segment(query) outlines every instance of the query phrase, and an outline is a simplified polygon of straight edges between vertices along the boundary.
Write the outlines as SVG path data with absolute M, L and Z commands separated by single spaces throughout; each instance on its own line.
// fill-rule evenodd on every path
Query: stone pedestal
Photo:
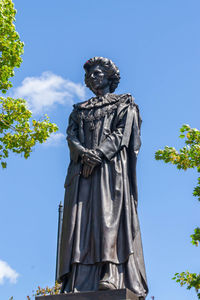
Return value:
M 62 294 L 56 295 L 40 296 L 36 296 L 35 300 L 143 300 L 142 298 L 138 298 L 134 293 L 127 289 L 121 289 L 117 290 L 112 290 L 96 291 L 76 293 Z

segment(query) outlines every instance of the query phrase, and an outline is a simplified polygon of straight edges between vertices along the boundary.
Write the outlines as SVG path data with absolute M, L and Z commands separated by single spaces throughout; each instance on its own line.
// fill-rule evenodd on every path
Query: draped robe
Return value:
M 70 162 L 65 183 L 65 191 L 64 210 L 59 259 L 60 263 L 58 280 L 64 283 L 63 291 L 69 292 L 73 291 L 97 290 L 99 281 L 108 270 L 116 288 L 128 288 L 139 296 L 145 297 L 148 290 L 147 286 L 140 230 L 137 212 L 137 199 L 136 166 L 137 155 L 141 144 L 140 139 L 140 127 L 141 121 L 138 108 L 130 94 L 117 95 L 113 94 L 107 94 L 103 97 L 94 97 L 85 102 L 75 105 L 70 117 L 67 132 L 67 138 L 70 151 Z M 89 178 L 84 178 L 81 173 L 82 168 L 81 157 L 84 149 L 99 149 L 103 155 L 101 166 L 96 166 Z

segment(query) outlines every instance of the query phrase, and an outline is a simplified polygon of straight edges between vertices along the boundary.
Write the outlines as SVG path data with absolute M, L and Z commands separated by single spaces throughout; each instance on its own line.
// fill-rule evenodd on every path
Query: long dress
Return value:
M 111 282 L 115 288 L 128 288 L 139 296 L 145 297 L 148 292 L 143 255 L 140 230 L 137 212 L 136 160 L 140 145 L 140 127 L 141 121 L 138 108 L 130 94 L 117 95 L 113 94 L 107 94 L 103 97 L 94 97 L 85 102 L 75 105 L 70 117 L 67 132 L 67 138 L 70 151 L 70 163 L 65 183 L 65 199 L 59 259 L 60 263 L 58 280 L 63 283 L 63 291 L 68 292 L 97 290 L 100 280 L 105 280 Z M 81 155 L 84 149 L 98 149 L 103 153 L 104 157 L 100 166 L 95 167 L 91 176 L 84 178 L 81 174 Z

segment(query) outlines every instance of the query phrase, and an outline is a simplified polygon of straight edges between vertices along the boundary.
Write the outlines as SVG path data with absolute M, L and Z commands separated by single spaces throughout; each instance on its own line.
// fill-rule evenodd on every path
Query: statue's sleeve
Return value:
M 108 160 L 111 160 L 114 155 L 124 147 L 124 146 L 128 148 L 130 140 L 132 133 L 135 135 L 135 139 L 136 143 L 134 146 L 134 151 L 139 151 L 140 145 L 140 131 L 138 123 L 138 111 L 136 105 L 135 106 L 132 102 L 127 104 L 124 104 L 119 110 L 116 120 L 115 124 L 116 122 L 115 128 L 98 147 L 97 149 L 101 151 Z
M 73 111 L 70 116 L 67 130 L 67 138 L 68 144 L 70 151 L 70 158 L 76 163 L 77 163 L 80 156 L 81 156 L 85 149 L 82 145 L 78 138 L 79 126 L 76 113 L 77 112 Z

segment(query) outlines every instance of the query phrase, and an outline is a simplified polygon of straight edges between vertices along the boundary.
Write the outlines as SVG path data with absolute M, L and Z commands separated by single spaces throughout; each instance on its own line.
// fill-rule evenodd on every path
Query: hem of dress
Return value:
M 132 252 L 127 255 L 126 259 L 125 259 L 121 261 L 117 261 L 110 259 L 106 259 L 98 260 L 94 262 L 90 262 L 84 263 L 86 262 L 81 262 L 80 260 L 72 261 L 70 265 L 70 266 L 74 264 L 90 265 L 94 265 L 96 264 L 109 262 L 115 264 L 119 265 L 122 264 L 123 264 L 128 261 L 129 257 L 135 253 L 133 252 Z M 61 282 L 63 277 L 65 277 L 68 273 L 72 272 L 71 271 L 69 267 L 68 270 L 63 273 L 63 274 L 59 276 L 58 282 Z

